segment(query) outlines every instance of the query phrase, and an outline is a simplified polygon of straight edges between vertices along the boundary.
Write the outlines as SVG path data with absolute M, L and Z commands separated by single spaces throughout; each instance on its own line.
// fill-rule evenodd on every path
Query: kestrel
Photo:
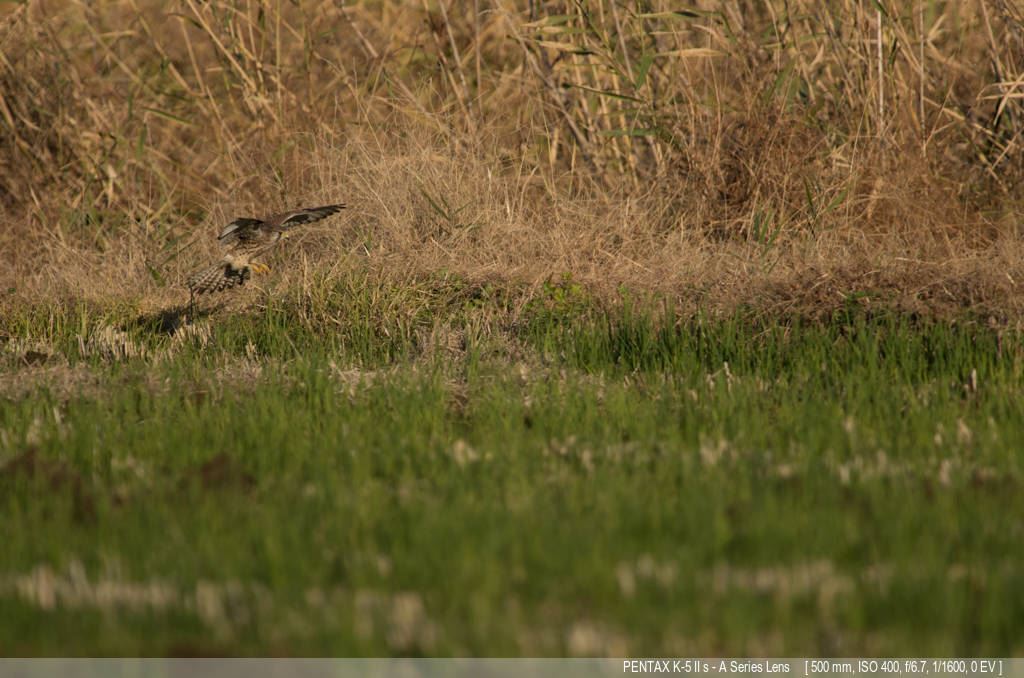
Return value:
M 217 238 L 226 251 L 221 261 L 214 265 L 197 271 L 187 279 L 187 287 L 192 295 L 221 291 L 243 284 L 250 278 L 253 271 L 264 273 L 270 270 L 265 264 L 255 261 L 257 257 L 272 249 L 279 241 L 288 236 L 294 226 L 316 222 L 334 214 L 345 208 L 344 203 L 284 212 L 261 219 L 239 218 L 228 224 Z

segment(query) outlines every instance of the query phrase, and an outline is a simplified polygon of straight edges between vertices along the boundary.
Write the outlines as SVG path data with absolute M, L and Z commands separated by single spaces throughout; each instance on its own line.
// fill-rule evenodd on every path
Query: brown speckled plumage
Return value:
M 254 266 L 259 266 L 255 259 L 275 246 L 294 226 L 316 222 L 339 212 L 345 205 L 337 204 L 280 213 L 263 219 L 239 218 L 227 225 L 217 238 L 226 250 L 221 262 L 193 273 L 187 280 L 187 287 L 192 295 L 222 291 L 244 284 L 250 277 Z

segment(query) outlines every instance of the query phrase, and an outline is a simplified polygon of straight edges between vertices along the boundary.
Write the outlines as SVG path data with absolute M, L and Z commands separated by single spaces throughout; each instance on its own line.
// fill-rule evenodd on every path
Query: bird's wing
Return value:
M 267 219 L 267 222 L 274 226 L 282 228 L 288 228 L 298 225 L 312 223 L 321 220 L 338 212 L 347 206 L 343 204 L 330 205 L 296 210 L 279 214 Z
M 226 246 L 248 241 L 255 238 L 260 227 L 265 223 L 261 220 L 249 218 L 238 218 L 227 225 L 221 232 L 218 237 L 221 244 Z

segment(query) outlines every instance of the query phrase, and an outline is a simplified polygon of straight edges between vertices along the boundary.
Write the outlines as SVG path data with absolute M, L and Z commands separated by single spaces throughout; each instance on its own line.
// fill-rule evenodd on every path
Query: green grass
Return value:
M 128 334 L 147 346 L 147 356 L 117 362 L 100 358 L 73 338 L 100 323 L 96 310 L 8 318 L 7 334 L 42 338 L 70 358 L 69 366 L 25 368 L 8 359 L 4 371 L 39 383 L 0 403 L 0 645 L 7 654 L 608 655 L 1009 655 L 1021 653 L 1024 577 L 1021 465 L 1024 442 L 1020 340 L 969 323 L 941 324 L 844 312 L 825 325 L 744 317 L 679 321 L 630 306 L 601 310 L 576 291 L 557 285 L 510 323 L 480 320 L 504 302 L 486 293 L 444 292 L 413 313 L 396 312 L 386 297 L 319 311 L 315 323 L 297 302 L 232 319 L 211 320 L 210 336 L 160 355 L 174 340 L 142 324 L 126 325 Z M 454 351 L 429 350 L 423 329 L 443 325 L 462 338 Z M 90 387 L 61 387 L 60 370 L 91 375 Z

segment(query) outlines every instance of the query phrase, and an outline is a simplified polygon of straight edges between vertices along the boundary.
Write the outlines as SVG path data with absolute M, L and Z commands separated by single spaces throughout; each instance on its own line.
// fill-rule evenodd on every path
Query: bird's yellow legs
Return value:
M 270 267 L 260 262 L 251 262 L 250 267 L 253 272 L 260 274 L 267 274 L 271 272 Z

